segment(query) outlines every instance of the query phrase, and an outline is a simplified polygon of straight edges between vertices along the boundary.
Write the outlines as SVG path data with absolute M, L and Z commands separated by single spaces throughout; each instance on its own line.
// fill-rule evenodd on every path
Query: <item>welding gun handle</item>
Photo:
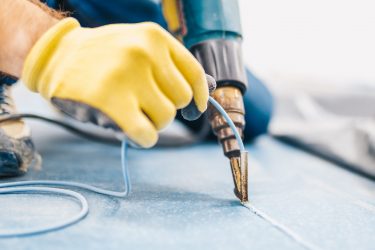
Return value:
M 192 99 L 188 106 L 182 109 L 181 112 L 182 115 L 185 120 L 192 121 L 198 119 L 202 114 L 198 109 L 194 101 L 194 99 Z M 216 83 L 215 79 L 211 76 L 207 74 L 206 73 L 206 78 L 208 86 L 209 92 L 210 93 L 212 93 L 216 88 Z

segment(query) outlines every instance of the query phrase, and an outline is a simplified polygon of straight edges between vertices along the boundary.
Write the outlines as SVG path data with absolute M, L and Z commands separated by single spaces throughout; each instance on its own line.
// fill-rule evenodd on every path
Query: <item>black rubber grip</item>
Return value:
M 186 107 L 181 110 L 181 114 L 185 120 L 191 121 L 196 120 L 203 114 L 198 110 L 198 109 L 193 98 L 187 107 Z M 211 76 L 207 74 L 206 73 L 206 78 L 208 86 L 209 92 L 210 93 L 212 93 L 216 88 L 216 83 L 215 79 Z
M 207 40 L 191 47 L 190 51 L 197 59 L 201 64 L 207 74 L 212 76 L 216 81 L 217 87 L 232 86 L 239 88 L 243 94 L 246 90 L 247 86 L 247 79 L 242 58 L 241 40 L 239 39 L 228 40 L 220 39 L 216 39 L 214 40 Z

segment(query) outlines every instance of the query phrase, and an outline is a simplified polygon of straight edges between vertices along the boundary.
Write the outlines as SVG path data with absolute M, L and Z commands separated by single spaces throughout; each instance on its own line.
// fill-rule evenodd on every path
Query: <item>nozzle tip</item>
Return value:
M 240 157 L 234 157 L 230 158 L 230 164 L 232 172 L 234 182 L 235 186 L 234 191 L 235 195 L 240 199 L 241 203 L 245 203 L 248 202 L 248 153 L 246 152 L 241 152 L 241 153 Z

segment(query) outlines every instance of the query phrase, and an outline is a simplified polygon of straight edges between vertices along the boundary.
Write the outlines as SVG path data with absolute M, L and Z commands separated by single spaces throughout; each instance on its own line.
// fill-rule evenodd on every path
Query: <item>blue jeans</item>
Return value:
M 82 26 L 90 27 L 94 27 L 112 23 L 133 23 L 145 21 L 149 21 L 156 22 L 166 29 L 166 23 L 163 17 L 160 2 L 153 0 L 112 0 L 108 1 L 98 0 L 44 0 L 50 7 L 58 9 L 61 8 L 70 12 L 72 16 L 78 19 Z M 270 92 L 264 84 L 247 69 L 246 71 L 249 84 L 248 90 L 244 96 L 246 127 L 244 132 L 246 140 L 251 140 L 259 135 L 267 132 L 268 125 L 272 117 L 273 105 L 273 98 Z M 189 123 L 192 129 L 199 129 L 200 121 Z

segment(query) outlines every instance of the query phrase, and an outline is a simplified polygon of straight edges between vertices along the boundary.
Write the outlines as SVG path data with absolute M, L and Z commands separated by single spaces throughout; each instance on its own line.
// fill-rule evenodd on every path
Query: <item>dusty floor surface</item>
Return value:
M 0 240 L 0 249 L 187 249 L 244 249 L 303 249 L 303 246 L 239 204 L 232 193 L 233 185 L 227 162 L 217 144 L 205 144 L 191 147 L 170 149 L 130 150 L 129 157 L 132 191 L 129 197 L 124 199 L 112 198 L 79 190 L 89 199 L 90 213 L 84 221 L 63 230 L 39 236 Z M 250 152 L 250 196 L 252 204 L 292 232 L 312 247 L 324 249 L 370 249 L 375 243 L 375 183 L 314 157 L 264 136 L 253 145 L 247 145 Z M 77 138 L 61 130 L 38 123 L 33 123 L 36 144 L 44 158 L 43 171 L 32 171 L 22 179 L 52 179 L 78 181 L 116 190 L 122 189 L 119 147 L 102 145 Z M 0 195 L 0 230 L 12 229 L 60 220 L 78 211 L 79 207 L 73 200 L 45 195 Z

